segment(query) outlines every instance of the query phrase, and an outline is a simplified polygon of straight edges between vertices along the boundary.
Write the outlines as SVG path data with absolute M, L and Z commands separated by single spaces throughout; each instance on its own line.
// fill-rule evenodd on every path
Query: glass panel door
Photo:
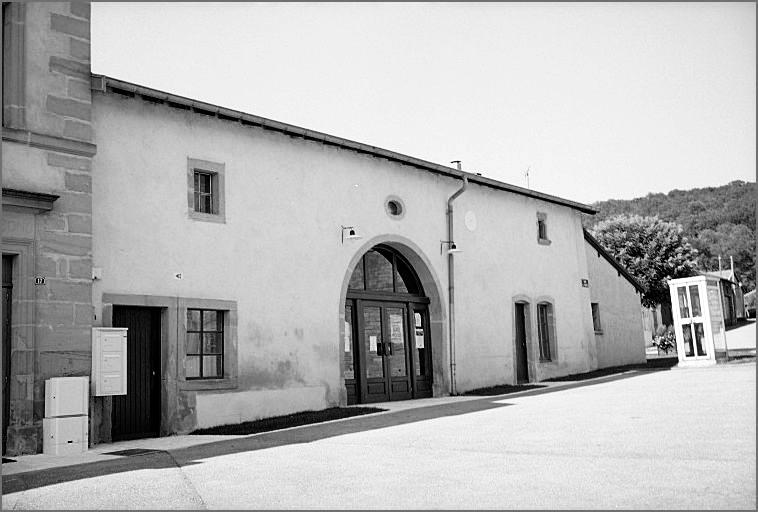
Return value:
M 404 309 L 400 308 L 386 308 L 389 324 L 389 338 L 386 342 L 386 346 L 385 355 L 388 359 L 389 374 L 393 377 L 402 377 L 407 375 L 404 318 Z
M 352 304 L 347 304 L 345 308 L 344 343 L 343 361 L 344 373 L 344 378 L 347 380 L 351 380 L 355 378 L 353 343 L 353 331 L 352 308 Z
M 416 310 L 414 313 L 414 346 L 416 353 L 415 375 L 418 377 L 427 375 L 426 353 L 425 324 L 423 316 L 425 312 Z
M 684 354 L 685 358 L 702 358 L 707 357 L 706 343 L 703 324 L 704 320 L 701 304 L 700 291 L 701 286 L 698 283 L 693 285 L 677 287 L 677 295 L 679 304 L 680 318 L 683 340 Z
M 366 377 L 370 379 L 375 378 L 384 378 L 385 374 L 383 357 L 382 328 L 382 316 L 380 307 L 372 306 L 363 306 L 363 325 L 364 343 L 366 358 Z
M 413 393 L 414 397 L 419 398 L 432 396 L 432 376 L 431 349 L 428 313 L 426 306 L 418 305 L 412 305 L 410 320 L 412 324 L 410 344 L 410 350 L 413 354 L 413 372 L 414 376 Z

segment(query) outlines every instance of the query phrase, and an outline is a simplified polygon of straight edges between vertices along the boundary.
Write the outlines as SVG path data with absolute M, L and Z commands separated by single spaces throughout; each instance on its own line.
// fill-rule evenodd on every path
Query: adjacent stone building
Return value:
M 93 318 L 91 276 L 92 254 L 92 158 L 96 148 L 92 142 L 89 39 L 90 35 L 89 5 L 81 3 L 3 3 L 3 127 L 2 131 L 3 201 L 2 236 L 4 291 L 8 292 L 8 315 L 4 315 L 3 348 L 4 373 L 10 377 L 4 388 L 5 407 L 3 441 L 8 453 L 33 453 L 41 450 L 41 420 L 44 409 L 44 380 L 53 376 L 90 374 L 90 331 Z M 34 283 L 38 277 L 44 277 L 44 283 Z

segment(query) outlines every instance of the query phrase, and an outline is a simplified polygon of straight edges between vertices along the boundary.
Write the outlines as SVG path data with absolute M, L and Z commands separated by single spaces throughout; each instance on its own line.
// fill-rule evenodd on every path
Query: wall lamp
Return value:
M 454 241 L 441 241 L 441 253 L 443 252 L 443 248 L 445 244 L 449 244 L 449 249 L 447 250 L 447 254 L 450 254 L 462 252 L 462 250 L 458 248 Z
M 341 226 L 342 230 L 341 234 L 342 236 L 342 244 L 346 240 L 351 240 L 363 238 L 360 235 L 356 234 L 355 228 L 352 226 Z M 346 230 L 349 230 L 347 236 L 345 233 Z

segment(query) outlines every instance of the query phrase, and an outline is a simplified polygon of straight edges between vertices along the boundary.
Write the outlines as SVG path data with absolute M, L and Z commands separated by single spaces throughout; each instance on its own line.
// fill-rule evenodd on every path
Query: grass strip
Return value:
M 504 385 L 499 385 L 471 390 L 462 394 L 464 395 L 491 396 L 514 393 L 515 393 L 531 389 L 543 388 L 547 386 L 536 384 L 522 385 L 510 385 L 502 384 Z
M 190 435 L 246 435 L 283 429 L 303 425 L 319 423 L 332 420 L 380 412 L 387 410 L 374 407 L 335 407 L 317 411 L 306 411 L 236 424 L 224 425 L 198 429 L 190 433 Z

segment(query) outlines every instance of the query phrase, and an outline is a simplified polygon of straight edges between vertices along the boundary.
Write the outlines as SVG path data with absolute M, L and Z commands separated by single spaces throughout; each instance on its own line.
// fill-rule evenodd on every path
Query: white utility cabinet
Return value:
M 66 377 L 50 378 L 45 381 L 45 418 L 54 417 L 80 415 L 88 415 L 88 406 L 89 378 L 85 376 L 83 377 Z
M 95 396 L 122 395 L 127 394 L 127 328 L 111 328 L 97 327 L 92 329 L 92 377 Z
M 43 453 L 50 455 L 67 455 L 85 452 L 88 450 L 88 416 L 73 416 L 67 417 L 43 418 Z
M 88 431 L 89 377 L 60 377 L 45 380 L 45 416 L 43 420 L 43 453 L 50 455 L 63 455 L 86 452 L 88 448 Z

